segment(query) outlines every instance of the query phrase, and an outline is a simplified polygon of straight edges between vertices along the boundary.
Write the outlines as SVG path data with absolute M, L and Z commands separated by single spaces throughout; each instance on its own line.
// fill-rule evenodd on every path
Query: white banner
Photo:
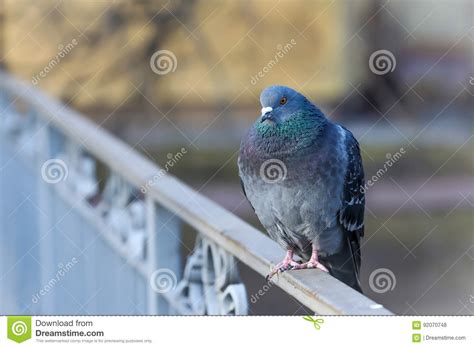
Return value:
M 139 316 L 138 316 L 13 316 L 0 318 L 0 347 L 17 347 L 20 342 L 22 346 L 63 347 L 69 345 L 84 345 L 90 347 L 98 347 L 122 345 L 132 345 L 138 347 L 190 347 L 195 346 L 227 348 L 232 347 L 244 348 L 259 347 L 317 347 L 323 344 L 330 344 L 334 347 L 400 347 L 420 346 L 431 347 L 473 347 L 473 316 L 389 316 L 385 317 L 343 316 L 264 316 L 230 317 Z

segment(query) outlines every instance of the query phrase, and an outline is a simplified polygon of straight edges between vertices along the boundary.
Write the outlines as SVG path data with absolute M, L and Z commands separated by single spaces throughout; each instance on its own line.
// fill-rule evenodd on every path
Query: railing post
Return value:
M 48 124 L 42 122 L 40 126 L 39 135 L 38 154 L 36 167 L 37 173 L 37 183 L 39 199 L 39 205 L 44 213 L 39 215 L 38 235 L 41 240 L 39 253 L 40 257 L 40 262 L 43 267 L 40 270 L 41 275 L 40 279 L 41 283 L 40 286 L 44 286 L 49 283 L 52 278 L 57 267 L 55 263 L 55 251 L 53 199 L 53 186 L 44 180 L 42 174 L 42 166 L 46 161 L 59 155 L 61 151 L 61 137 L 59 133 Z M 42 296 L 39 300 L 40 314 L 51 314 L 56 312 L 56 304 L 53 296 Z
M 147 215 L 147 245 L 148 267 L 149 267 L 147 288 L 148 298 L 148 310 L 149 314 L 172 314 L 173 312 L 164 296 L 169 295 L 175 288 L 181 276 L 181 244 L 180 240 L 181 228 L 181 220 L 174 214 L 161 207 L 157 207 L 153 199 L 148 196 L 146 197 Z

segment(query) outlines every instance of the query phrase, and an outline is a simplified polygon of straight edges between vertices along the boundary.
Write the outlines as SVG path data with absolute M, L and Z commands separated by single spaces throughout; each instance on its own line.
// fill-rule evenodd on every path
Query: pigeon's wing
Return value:
M 364 182 L 364 174 L 362 161 L 360 153 L 359 144 L 350 131 L 346 130 L 346 148 L 348 159 L 348 164 L 346 172 L 343 193 L 342 206 L 339 212 L 339 221 L 346 235 L 346 242 L 350 252 L 357 279 L 359 274 L 361 262 L 360 245 L 360 240 L 364 233 L 364 213 L 365 205 Z
M 365 200 L 363 186 L 364 188 L 364 176 L 362 163 L 358 144 L 356 140 L 348 130 L 344 129 L 345 137 L 345 148 L 348 160 L 343 187 L 342 204 L 337 217 L 344 236 L 340 251 L 334 254 L 320 257 L 320 262 L 328 268 L 330 274 L 359 292 L 362 292 L 359 277 L 361 261 L 360 246 L 360 240 L 363 234 L 364 228 L 364 208 Z
M 339 213 L 339 220 L 349 235 L 352 234 L 362 237 L 364 232 L 364 209 L 365 205 L 364 182 L 364 172 L 358 142 L 350 132 L 346 130 L 346 148 L 348 159 L 348 165 L 346 171 L 343 193 L 343 197 L 342 206 Z
M 244 195 L 247 200 L 254 211 L 255 211 L 255 209 L 248 198 L 246 193 L 244 184 L 242 178 L 239 176 L 241 188 Z

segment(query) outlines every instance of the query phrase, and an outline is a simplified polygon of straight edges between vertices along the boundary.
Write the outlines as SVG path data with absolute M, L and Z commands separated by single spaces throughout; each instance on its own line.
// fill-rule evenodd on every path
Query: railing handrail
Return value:
M 265 235 L 222 207 L 203 196 L 171 175 L 162 175 L 152 186 L 146 183 L 159 173 L 161 168 L 140 154 L 121 140 L 104 130 L 81 114 L 26 83 L 4 72 L 0 72 L 0 87 L 9 94 L 24 101 L 36 110 L 39 116 L 86 149 L 90 154 L 96 157 L 137 187 L 147 187 L 146 195 L 179 217 L 198 231 L 215 242 L 235 257 L 261 275 L 266 275 L 272 265 L 283 258 L 284 252 L 277 244 Z M 274 279 L 275 284 L 313 311 L 321 314 L 370 315 L 389 315 L 393 313 L 324 272 L 312 270 L 302 270 L 295 272 L 287 272 Z

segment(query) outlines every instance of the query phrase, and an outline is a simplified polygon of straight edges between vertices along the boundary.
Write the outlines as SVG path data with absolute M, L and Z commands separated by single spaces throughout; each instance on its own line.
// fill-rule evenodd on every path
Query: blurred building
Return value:
M 344 98 L 352 86 L 375 77 L 368 69 L 367 59 L 374 49 L 389 49 L 397 58 L 397 75 L 392 79 L 415 80 L 420 72 L 439 58 L 439 54 L 455 44 L 441 68 L 420 86 L 429 89 L 432 82 L 443 81 L 442 87 L 448 88 L 459 75 L 469 75 L 471 58 L 469 35 L 461 37 L 471 27 L 470 1 L 345 1 L 337 0 L 232 2 L 228 1 L 168 2 L 162 1 L 40 1 L 33 4 L 28 0 L 2 0 L 3 15 L 0 38 L 2 61 L 13 72 L 82 109 L 114 109 L 119 105 L 132 107 L 141 103 L 145 97 L 158 105 L 172 106 L 179 102 L 179 108 L 210 109 L 238 98 L 239 106 L 254 105 L 261 89 L 268 84 L 286 84 L 302 90 L 320 103 L 336 103 Z M 167 75 L 156 75 L 150 68 L 150 59 L 157 50 L 170 50 L 176 58 L 174 70 Z M 398 80 L 388 86 L 388 93 L 401 93 Z M 45 68 L 52 65 L 45 77 L 36 79 Z M 63 49 L 74 42 L 73 48 L 65 53 Z

